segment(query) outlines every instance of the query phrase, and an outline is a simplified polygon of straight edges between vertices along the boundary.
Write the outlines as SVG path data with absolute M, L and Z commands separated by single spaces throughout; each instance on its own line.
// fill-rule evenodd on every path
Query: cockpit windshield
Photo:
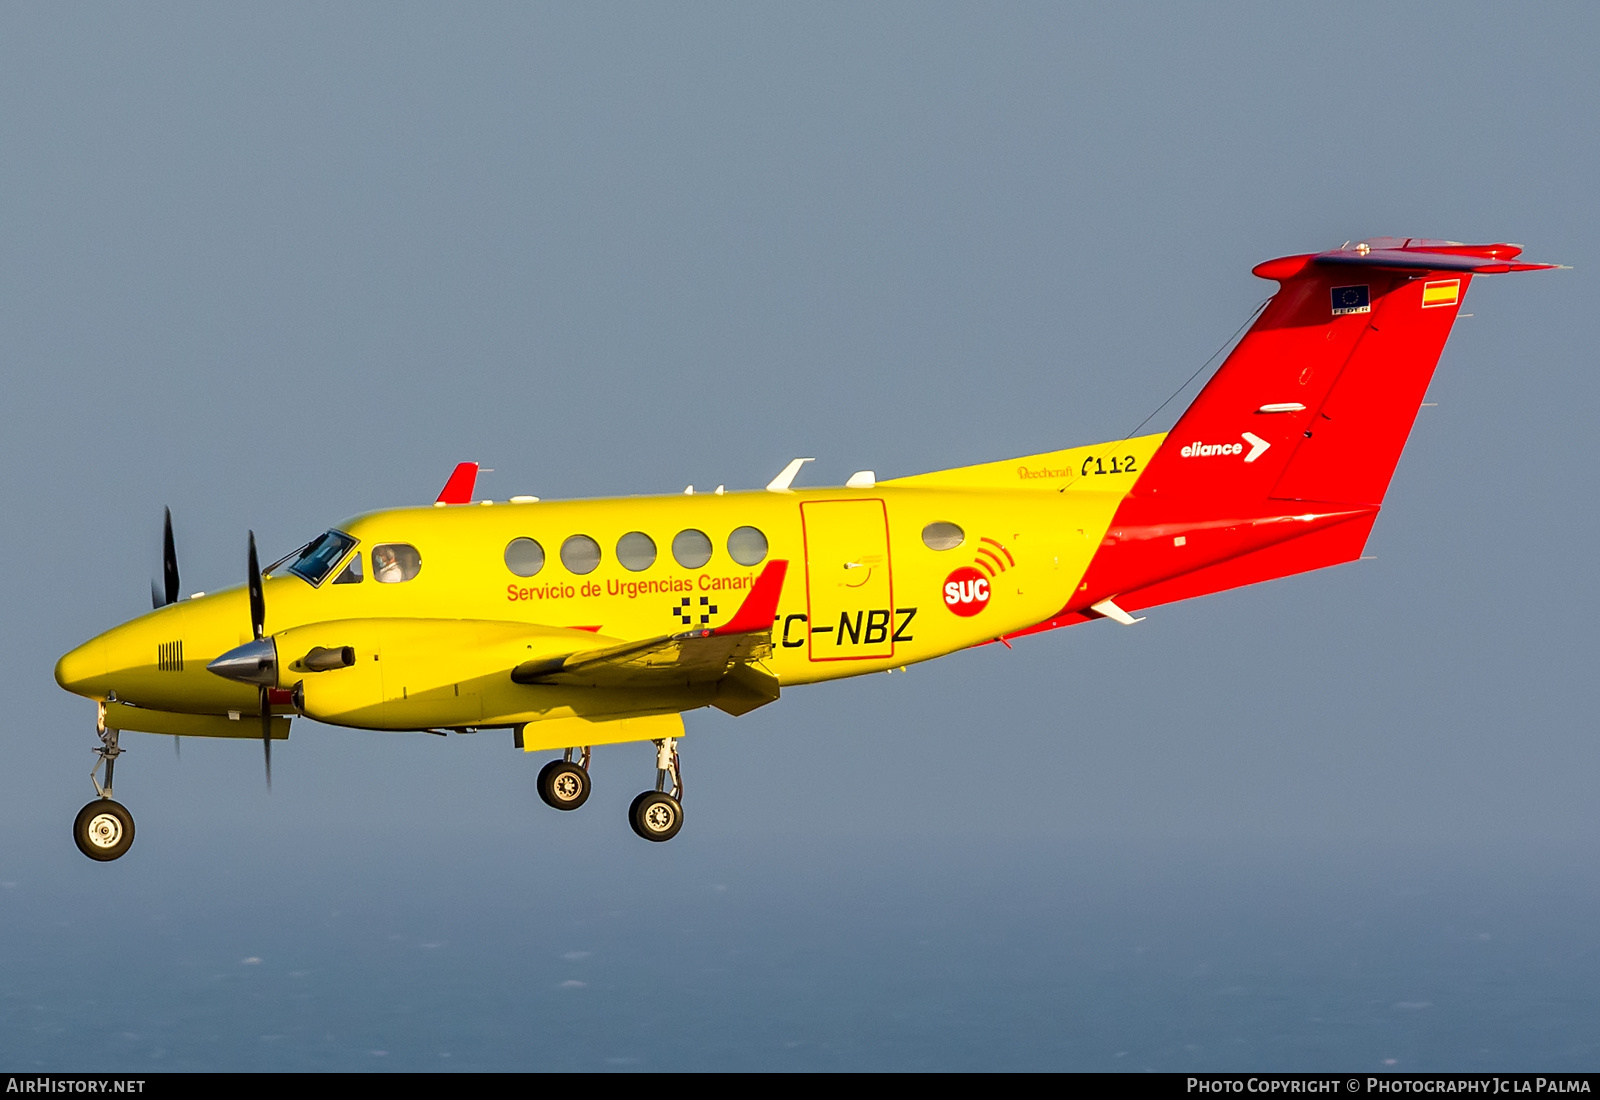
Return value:
M 289 567 L 290 571 L 315 586 L 319 586 L 357 540 L 337 530 L 331 530 L 312 540 Z

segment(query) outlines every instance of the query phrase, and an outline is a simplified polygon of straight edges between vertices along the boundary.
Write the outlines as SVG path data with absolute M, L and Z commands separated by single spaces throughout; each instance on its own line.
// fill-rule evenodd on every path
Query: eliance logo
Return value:
M 1219 444 L 1210 444 L 1198 441 L 1180 448 L 1181 458 L 1239 455 L 1245 451 L 1244 445 L 1239 443 Z M 1249 446 L 1249 452 L 1244 458 L 1245 463 L 1253 462 L 1272 445 L 1251 432 L 1245 432 L 1240 436 Z
M 1179 453 L 1184 457 L 1193 457 L 1241 454 L 1244 448 L 1242 444 L 1206 444 L 1196 441 L 1194 444 L 1184 446 Z

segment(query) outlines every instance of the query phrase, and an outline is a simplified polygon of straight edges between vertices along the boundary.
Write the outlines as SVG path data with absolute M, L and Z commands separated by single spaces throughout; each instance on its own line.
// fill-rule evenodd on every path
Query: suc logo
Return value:
M 990 598 L 990 582 L 988 577 L 972 566 L 963 566 L 955 569 L 948 576 L 943 586 L 944 603 L 950 611 L 958 616 L 969 617 L 977 614 L 985 608 Z

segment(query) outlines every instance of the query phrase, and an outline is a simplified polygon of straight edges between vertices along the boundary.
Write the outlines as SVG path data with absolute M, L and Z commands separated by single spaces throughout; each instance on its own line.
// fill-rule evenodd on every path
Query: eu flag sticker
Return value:
M 1356 286 L 1332 287 L 1331 294 L 1332 316 L 1371 313 L 1369 285 L 1358 285 Z

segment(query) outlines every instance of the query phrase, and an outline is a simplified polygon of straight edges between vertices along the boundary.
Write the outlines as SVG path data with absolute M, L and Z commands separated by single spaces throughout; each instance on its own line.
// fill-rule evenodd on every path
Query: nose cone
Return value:
M 54 674 L 57 682 L 64 690 L 88 697 L 103 696 L 109 689 L 106 683 L 108 677 L 107 646 L 103 638 L 96 638 L 72 650 L 59 659 L 55 667 Z
M 265 638 L 246 643 L 224 653 L 206 665 L 209 671 L 224 678 L 247 683 L 274 685 L 277 681 L 277 658 L 275 644 L 271 638 Z

